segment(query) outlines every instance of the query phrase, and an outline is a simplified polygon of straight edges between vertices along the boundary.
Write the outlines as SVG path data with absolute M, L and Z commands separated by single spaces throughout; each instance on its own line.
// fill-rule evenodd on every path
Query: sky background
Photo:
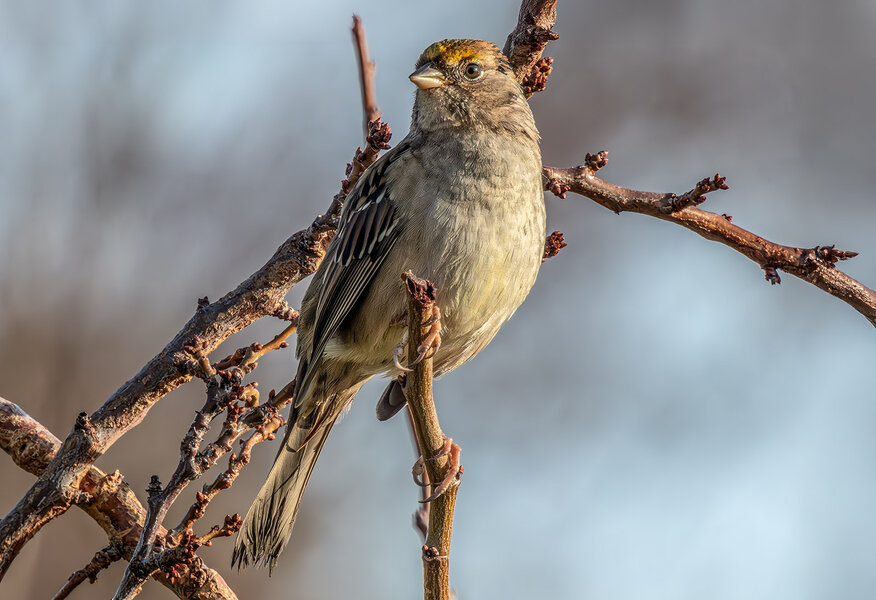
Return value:
M 458 499 L 451 572 L 459 598 L 791 600 L 872 599 L 876 590 L 876 335 L 865 319 L 844 303 L 788 275 L 770 287 L 758 266 L 733 251 L 668 223 L 637 215 L 615 215 L 585 198 L 547 196 L 548 230 L 563 230 L 569 247 L 544 265 L 531 296 L 479 358 L 435 384 L 443 429 L 462 446 L 465 475 Z M 19 2 L 2 0 L 0 18 L 0 392 L 63 438 L 80 410 L 93 411 L 178 331 L 203 295 L 218 299 L 265 262 L 282 241 L 326 208 L 361 137 L 360 96 L 349 27 L 353 11 L 363 16 L 377 70 L 378 100 L 398 142 L 407 130 L 414 89 L 406 78 L 424 47 L 444 37 L 479 37 L 502 44 L 518 18 L 516 1 L 370 2 Z M 546 164 L 569 167 L 601 148 L 612 151 L 603 178 L 632 188 L 680 192 L 720 170 L 732 189 L 711 195 L 703 208 L 733 215 L 734 222 L 776 242 L 802 246 L 833 243 L 862 254 L 841 268 L 876 287 L 876 211 L 872 179 L 876 149 L 876 5 L 872 2 L 654 0 L 560 1 L 549 89 L 532 100 Z M 409 479 L 413 456 L 403 419 L 378 424 L 373 412 L 383 381 L 364 387 L 347 418 L 335 428 L 313 475 L 291 543 L 272 578 L 262 571 L 230 572 L 231 540 L 220 540 L 200 553 L 244 597 L 412 599 L 421 593 L 420 542 L 409 523 L 418 492 Z M 0 586 L 0 596 L 28 599 L 48 598 L 108 540 L 81 511 L 71 510 L 28 544 Z M 153 472 L 166 481 L 178 461 L 178 445 L 204 392 L 193 382 L 164 399 L 97 464 L 121 472 L 141 496 Z M 275 452 L 265 444 L 232 489 L 215 499 L 201 529 L 248 508 Z M 296 370 L 290 350 L 271 354 L 255 373 L 263 391 L 284 385 Z M 5 459 L 0 462 L 0 514 L 11 508 L 34 479 Z M 281 331 L 282 323 L 266 319 L 233 338 L 214 356 Z M 72 598 L 110 598 L 123 571 L 118 564 Z M 167 520 L 175 525 L 198 486 L 193 485 Z M 171 597 L 154 582 L 141 595 L 146 600 Z M 288 298 L 297 307 L 305 286 Z

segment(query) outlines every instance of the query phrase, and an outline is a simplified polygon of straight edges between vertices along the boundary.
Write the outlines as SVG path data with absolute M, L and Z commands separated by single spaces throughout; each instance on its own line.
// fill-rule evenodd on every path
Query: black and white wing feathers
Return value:
M 342 213 L 337 233 L 324 260 L 327 264 L 316 310 L 312 351 L 307 360 L 302 362 L 305 372 L 300 372 L 296 406 L 303 400 L 310 370 L 305 365 L 313 364 L 322 354 L 328 342 L 335 334 L 340 326 L 350 315 L 398 238 L 402 225 L 386 174 L 391 165 L 406 153 L 407 145 L 400 144 L 381 158 L 365 173 L 348 198 Z

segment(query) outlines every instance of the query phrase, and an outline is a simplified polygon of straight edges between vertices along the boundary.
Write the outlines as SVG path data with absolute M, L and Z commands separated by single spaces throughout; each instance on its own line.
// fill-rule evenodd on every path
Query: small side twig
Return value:
M 115 546 L 111 545 L 98 551 L 87 565 L 82 569 L 75 571 L 70 577 L 63 587 L 54 595 L 52 600 L 64 600 L 80 584 L 87 580 L 91 583 L 96 583 L 99 572 L 109 567 L 114 562 L 120 560 L 122 556 Z
M 521 86 L 526 96 L 530 97 L 535 93 L 545 91 L 549 76 L 552 72 L 554 59 L 551 57 L 542 57 L 535 63 L 527 74 L 522 79 Z
M 225 525 L 215 527 L 201 539 L 192 532 L 194 522 L 205 515 L 207 505 L 218 492 L 231 486 L 242 468 L 249 462 L 253 445 L 272 438 L 284 422 L 273 402 L 260 406 L 255 382 L 242 386 L 242 376 L 257 367 L 257 359 L 272 350 L 288 346 L 285 340 L 297 327 L 296 319 L 266 345 L 256 344 L 240 349 L 216 365 L 210 363 L 204 342 L 196 337 L 184 346 L 200 370 L 199 376 L 207 383 L 207 398 L 204 405 L 196 414 L 182 442 L 178 466 L 167 485 L 162 487 L 157 476 L 153 476 L 148 489 L 148 508 L 146 520 L 136 548 L 122 578 L 115 596 L 116 600 L 129 600 L 137 595 L 145 580 L 158 569 L 172 580 L 177 577 L 182 566 L 191 567 L 195 562 L 195 553 L 198 547 L 221 535 L 230 535 L 232 527 L 240 527 L 240 515 L 226 516 Z M 213 466 L 226 453 L 230 451 L 234 440 L 254 426 L 259 428 L 244 444 L 239 457 L 232 453 L 227 470 L 199 493 L 180 524 L 173 530 L 160 537 L 159 532 L 166 513 L 184 488 Z M 213 419 L 223 412 L 228 412 L 217 440 L 202 451 L 201 445 Z
M 201 491 L 197 492 L 195 501 L 189 508 L 179 525 L 173 529 L 170 535 L 174 537 L 191 528 L 195 522 L 205 515 L 208 503 L 221 491 L 230 488 L 244 467 L 249 463 L 254 446 L 260 442 L 273 440 L 276 433 L 285 423 L 277 408 L 271 404 L 267 404 L 258 411 L 262 423 L 256 427 L 256 431 L 241 444 L 240 454 L 231 453 L 228 468 L 217 476 L 213 482 L 204 485 Z M 202 454 L 209 456 L 208 463 L 215 464 L 221 455 L 221 450 L 230 450 L 232 440 L 250 427 L 235 417 L 233 423 L 224 425 L 219 441 L 211 446 Z

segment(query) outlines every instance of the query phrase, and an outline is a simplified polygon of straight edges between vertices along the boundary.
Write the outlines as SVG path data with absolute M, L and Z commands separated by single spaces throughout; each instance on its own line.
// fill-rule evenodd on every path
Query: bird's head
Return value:
M 415 71 L 408 77 L 418 87 L 414 109 L 413 125 L 425 131 L 454 126 L 481 128 L 518 130 L 522 124 L 528 130 L 528 123 L 516 123 L 532 119 L 528 104 L 509 61 L 497 46 L 489 42 L 472 39 L 448 39 L 431 44 L 419 57 Z

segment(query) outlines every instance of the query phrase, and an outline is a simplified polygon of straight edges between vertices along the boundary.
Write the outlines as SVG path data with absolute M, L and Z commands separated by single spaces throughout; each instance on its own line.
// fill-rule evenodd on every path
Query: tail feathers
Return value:
M 331 429 L 333 423 L 328 423 L 303 447 L 296 452 L 289 451 L 284 446 L 278 455 L 267 479 L 246 516 L 241 530 L 238 535 L 231 566 L 246 567 L 250 565 L 267 566 L 272 572 L 280 554 L 288 542 L 299 508 L 302 496 L 319 454 Z
M 397 379 L 393 379 L 386 388 L 377 404 L 376 411 L 377 417 L 379 421 L 385 421 L 392 417 L 404 407 L 407 401 L 402 386 Z

